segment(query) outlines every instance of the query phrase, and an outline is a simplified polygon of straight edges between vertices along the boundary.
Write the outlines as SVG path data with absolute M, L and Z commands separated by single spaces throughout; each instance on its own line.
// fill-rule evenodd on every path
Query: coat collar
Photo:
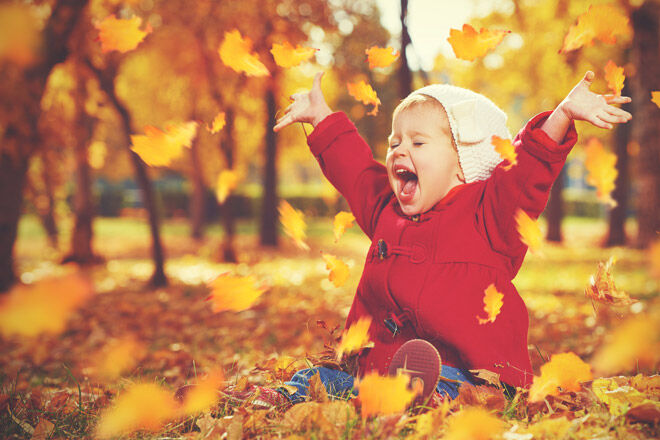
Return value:
M 420 222 L 428 220 L 437 212 L 445 210 L 452 205 L 459 199 L 468 192 L 468 189 L 476 186 L 476 184 L 483 183 L 480 181 L 476 181 L 470 183 L 457 185 L 453 188 L 437 203 L 429 211 L 411 216 L 405 215 L 403 212 L 395 196 L 392 201 L 395 205 L 395 212 L 402 217 L 415 222 Z

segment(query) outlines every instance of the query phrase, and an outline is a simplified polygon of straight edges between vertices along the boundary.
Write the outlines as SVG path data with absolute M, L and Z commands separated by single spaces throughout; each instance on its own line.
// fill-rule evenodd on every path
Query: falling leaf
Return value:
M 103 380 L 110 381 L 119 378 L 122 373 L 129 371 L 145 356 L 146 352 L 144 345 L 138 342 L 134 337 L 129 336 L 109 341 L 106 346 L 92 357 L 92 370 L 93 376 Z
M 372 104 L 374 107 L 372 111 L 367 114 L 376 116 L 378 112 L 378 107 L 381 103 L 375 91 L 369 84 L 362 80 L 356 83 L 347 83 L 349 95 L 366 105 Z
M 225 377 L 221 371 L 215 371 L 210 373 L 197 384 L 186 392 L 183 403 L 180 409 L 180 413 L 185 416 L 198 414 L 209 410 L 215 404 L 218 399 L 218 391 L 221 387 Z
M 33 284 L 27 285 L 16 284 L 11 290 L 0 297 L 0 333 L 6 336 L 15 335 L 29 337 L 37 336 L 43 333 L 57 334 L 63 331 L 70 316 L 88 299 L 93 295 L 92 284 L 80 274 L 74 273 L 64 276 L 44 279 Z
M 372 415 L 386 415 L 401 412 L 405 410 L 415 397 L 416 393 L 408 389 L 408 384 L 410 380 L 409 376 L 402 374 L 396 376 L 388 377 L 379 376 L 376 372 L 373 371 L 366 374 L 358 383 L 359 393 L 358 397 L 361 403 L 361 413 L 363 420 Z
M 616 168 L 617 156 L 612 153 L 605 150 L 599 140 L 595 138 L 591 138 L 586 148 L 586 152 L 585 167 L 588 173 L 586 180 L 588 184 L 596 187 L 598 198 L 612 207 L 617 205 L 616 201 L 610 196 L 615 187 L 615 181 L 618 175 L 618 171 Z
M 337 348 L 337 356 L 341 359 L 345 353 L 348 355 L 370 345 L 371 341 L 369 335 L 369 329 L 373 319 L 369 316 L 361 317 L 355 322 L 343 333 L 342 338 Z
M 660 91 L 652 91 L 651 94 L 652 98 L 652 102 L 654 102 L 660 109 Z
M 505 35 L 512 31 L 506 30 L 497 30 L 493 31 L 483 28 L 477 33 L 475 29 L 469 24 L 464 24 L 462 30 L 450 29 L 450 36 L 447 40 L 451 45 L 454 52 L 457 58 L 469 61 L 473 61 L 475 58 L 483 56 L 489 51 L 495 48 L 501 42 Z
M 289 203 L 284 200 L 282 200 L 278 208 L 280 215 L 280 220 L 284 228 L 286 234 L 292 238 L 298 247 L 304 250 L 309 250 L 309 246 L 305 243 L 306 233 L 306 228 L 307 228 L 304 217 L 304 214 L 300 211 L 292 207 Z
M 35 63 L 38 58 L 38 49 L 41 43 L 41 27 L 36 13 L 37 8 L 33 5 L 22 2 L 4 2 L 0 7 L 0 61 L 7 61 L 15 64 L 21 67 L 26 67 Z
M 345 211 L 340 211 L 334 218 L 333 232 L 334 232 L 335 241 L 336 243 L 343 234 L 344 234 L 345 230 L 353 226 L 352 222 L 356 219 L 353 214 Z
M 657 279 L 660 279 L 660 239 L 653 242 L 650 246 L 648 251 L 650 266 L 650 272 L 651 276 Z
M 131 150 L 138 154 L 145 163 L 152 166 L 167 166 L 176 158 L 182 154 L 184 147 L 190 147 L 197 131 L 197 123 L 193 121 L 184 123 L 168 125 L 164 131 L 151 126 L 145 126 L 145 135 L 131 135 Z
M 253 304 L 267 289 L 263 287 L 259 287 L 252 276 L 235 276 L 228 274 L 222 274 L 208 284 L 212 290 L 211 294 L 206 300 L 212 300 L 213 312 L 218 312 L 227 310 L 240 311 L 250 308 Z
M 269 76 L 270 74 L 268 70 L 260 60 L 257 54 L 251 52 L 252 48 L 252 41 L 248 38 L 243 38 L 238 30 L 234 30 L 225 32 L 223 40 L 218 50 L 221 59 L 223 63 L 238 73 L 242 72 L 249 76 Z
M 387 67 L 392 64 L 395 60 L 399 58 L 400 53 L 391 47 L 382 48 L 377 46 L 373 46 L 364 51 L 367 55 L 368 60 L 370 69 Z
M 522 242 L 533 252 L 538 252 L 542 244 L 543 240 L 541 231 L 537 221 L 533 220 L 522 210 L 518 209 L 515 217 L 519 234 Z
M 631 35 L 631 29 L 629 25 L 629 18 L 615 7 L 611 5 L 604 4 L 602 5 L 590 5 L 587 11 L 578 17 L 577 24 L 570 28 L 564 40 L 564 44 L 560 52 L 566 53 L 584 46 L 592 46 L 597 39 L 607 44 L 615 44 L 617 35 L 626 36 Z
M 617 306 L 625 306 L 637 301 L 630 298 L 628 294 L 623 291 L 618 289 L 615 285 L 612 273 L 612 267 L 615 262 L 615 258 L 611 257 L 606 263 L 599 262 L 596 275 L 591 276 L 589 285 L 585 289 L 585 295 L 594 300 L 600 303 Z
M 484 319 L 478 316 L 477 318 L 480 324 L 485 324 L 489 322 L 494 322 L 503 304 L 502 300 L 504 295 L 498 292 L 494 284 L 491 284 L 485 289 L 483 303 L 484 301 L 484 310 L 488 317 Z
M 117 19 L 113 13 L 102 21 L 94 26 L 99 30 L 99 39 L 101 42 L 101 48 L 103 53 L 109 52 L 115 50 L 124 53 L 132 50 L 136 48 L 152 30 L 149 23 L 144 31 L 140 30 L 142 23 L 142 18 L 136 16 L 129 19 Z
M 225 112 L 219 112 L 216 117 L 215 117 L 209 130 L 212 133 L 216 133 L 223 129 L 226 124 L 226 116 Z
M 288 68 L 297 66 L 303 62 L 308 61 L 314 54 L 318 50 L 314 48 L 302 47 L 298 45 L 294 48 L 289 42 L 285 41 L 282 44 L 274 43 L 270 51 L 277 65 L 284 68 Z
M 606 337 L 604 345 L 595 353 L 592 362 L 595 370 L 604 374 L 613 374 L 628 370 L 633 370 L 639 368 L 652 368 L 660 359 L 660 321 L 649 316 L 642 315 L 630 318 L 615 328 L 611 334 Z
M 322 256 L 326 263 L 326 269 L 330 270 L 329 276 L 329 280 L 333 283 L 335 287 L 340 287 L 344 285 L 347 280 L 349 276 L 349 269 L 346 263 L 342 261 L 335 256 L 328 254 L 322 253 Z
M 222 170 L 218 176 L 216 187 L 216 196 L 219 204 L 223 204 L 227 198 L 231 193 L 237 186 L 240 179 L 237 172 L 233 170 Z
M 548 395 L 558 395 L 560 390 L 567 391 L 579 391 L 581 388 L 580 382 L 588 381 L 592 379 L 591 366 L 582 361 L 578 356 L 571 352 L 565 353 L 553 354 L 549 362 L 540 367 L 541 376 L 534 376 L 533 382 L 529 392 L 529 401 L 534 402 L 543 400 Z
M 497 437 L 505 428 L 504 422 L 484 408 L 474 407 L 467 407 L 450 416 L 447 420 L 447 427 L 445 434 L 442 438 L 446 440 L 489 440 Z
M 623 89 L 625 78 L 624 71 L 623 67 L 619 67 L 611 60 L 609 60 L 605 67 L 605 78 L 608 84 L 608 86 L 615 96 L 621 96 L 621 90 Z
M 166 421 L 174 417 L 176 413 L 174 401 L 170 393 L 160 386 L 153 383 L 133 384 L 117 397 L 112 407 L 102 412 L 96 430 L 96 435 L 101 438 L 107 438 L 127 434 L 139 430 L 158 431 Z
M 508 162 L 508 164 L 501 166 L 506 170 L 510 169 L 517 164 L 517 154 L 515 148 L 510 139 L 501 138 L 496 135 L 492 135 L 491 141 L 494 147 L 496 152 L 502 157 L 502 159 Z

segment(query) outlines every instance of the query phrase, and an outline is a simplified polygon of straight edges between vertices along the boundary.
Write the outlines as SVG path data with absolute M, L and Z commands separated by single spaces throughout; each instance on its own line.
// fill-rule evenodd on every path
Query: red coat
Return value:
M 498 373 L 502 381 L 518 387 L 530 385 L 533 375 L 527 346 L 528 314 L 525 304 L 511 282 L 519 269 L 528 248 L 519 240 L 514 214 L 521 207 L 531 218 L 538 218 L 546 205 L 550 189 L 578 136 L 572 124 L 562 144 L 554 143 L 540 127 L 550 113 L 546 112 L 533 117 L 515 138 L 518 164 L 508 171 L 498 166 L 488 180 L 460 185 L 454 188 L 428 212 L 412 217 L 404 215 L 390 186 L 384 165 L 374 160 L 370 149 L 344 113 L 334 113 L 319 123 L 308 139 L 308 143 L 327 178 L 347 200 L 358 224 L 372 241 L 353 303 L 346 322 L 346 328 L 363 315 L 372 316 L 370 336 L 375 346 L 360 353 L 359 376 L 373 369 L 385 375 L 392 355 L 402 343 L 412 338 L 424 338 L 436 346 L 444 364 L 466 369 L 485 369 Z M 492 282 L 504 296 L 500 313 L 493 323 L 479 324 L 477 317 L 484 317 L 484 291 Z M 395 336 L 383 322 L 389 318 L 404 325 Z

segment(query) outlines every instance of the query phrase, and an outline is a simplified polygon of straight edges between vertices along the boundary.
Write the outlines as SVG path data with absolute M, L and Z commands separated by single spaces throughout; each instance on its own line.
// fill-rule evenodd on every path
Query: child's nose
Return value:
M 409 143 L 407 142 L 402 142 L 395 148 L 394 153 L 395 157 L 398 157 L 407 156 L 409 152 Z

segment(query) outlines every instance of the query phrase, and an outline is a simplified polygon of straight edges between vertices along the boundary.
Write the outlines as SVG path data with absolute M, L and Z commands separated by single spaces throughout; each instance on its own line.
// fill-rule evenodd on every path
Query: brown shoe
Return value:
M 402 373 L 408 374 L 411 377 L 409 387 L 412 388 L 420 387 L 422 391 L 416 398 L 413 405 L 418 405 L 426 403 L 428 399 L 432 396 L 438 384 L 441 373 L 441 358 L 437 350 L 432 344 L 427 341 L 419 339 L 414 339 L 408 341 L 401 346 L 394 355 L 389 367 L 388 373 L 392 376 Z

